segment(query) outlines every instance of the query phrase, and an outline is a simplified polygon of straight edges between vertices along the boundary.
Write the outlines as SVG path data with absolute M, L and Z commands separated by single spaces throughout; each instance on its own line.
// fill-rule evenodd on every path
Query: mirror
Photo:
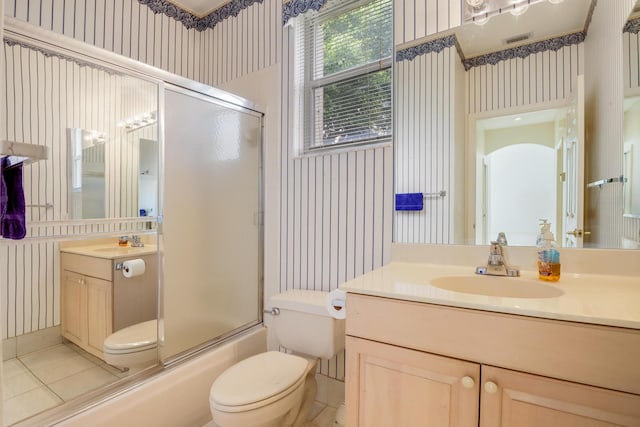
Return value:
M 23 186 L 26 203 L 27 236 L 21 241 L 0 240 L 0 263 L 4 266 L 0 281 L 0 291 L 3 296 L 2 319 L 3 369 L 5 373 L 3 422 L 7 425 L 82 396 L 140 371 L 136 368 L 125 372 L 108 365 L 95 354 L 102 351 L 104 336 L 130 325 L 157 317 L 158 277 L 155 220 L 158 210 L 158 130 L 156 116 L 159 106 L 159 83 L 152 80 L 86 61 L 79 55 L 34 39 L 24 42 L 13 33 L 6 33 L 2 46 L 6 78 L 0 83 L 8 107 L 3 112 L 2 140 L 25 142 L 48 147 L 48 158 L 23 166 Z M 113 264 L 139 258 L 145 261 L 146 272 L 128 279 Z M 118 235 L 139 235 L 145 247 L 118 247 Z M 93 347 L 95 353 L 85 349 L 67 336 L 75 330 L 79 336 Z M 91 243 L 93 252 L 89 255 L 79 253 L 81 247 L 87 248 Z M 103 266 L 87 273 L 97 263 Z
M 67 175 L 67 210 L 69 219 L 90 219 L 153 216 L 157 214 L 158 186 L 157 174 L 158 168 L 156 93 L 157 89 L 152 85 L 137 83 L 135 78 L 120 75 L 120 81 L 117 85 L 117 92 L 111 94 L 112 99 L 103 99 L 108 103 L 113 103 L 114 110 L 103 124 L 103 130 L 90 130 L 72 127 L 68 129 L 67 152 Z M 95 108 L 107 108 L 99 105 Z
M 531 226 L 543 218 L 551 222 L 553 235 L 560 236 L 562 204 L 562 185 L 566 180 L 558 179 L 563 157 L 562 143 L 556 147 L 556 140 L 563 141 L 562 136 L 566 127 L 566 108 L 557 108 L 526 113 L 475 120 L 476 171 L 475 176 L 476 190 L 475 199 L 468 203 L 476 205 L 475 227 L 476 233 L 475 244 L 489 244 L 501 231 L 507 235 L 509 245 L 529 246 L 536 241 L 538 231 Z
M 636 218 L 640 218 L 640 125 L 640 83 L 638 79 L 640 72 L 637 65 L 640 57 L 640 52 L 638 45 L 640 26 L 640 2 L 637 2 L 632 10 L 623 30 L 623 49 L 626 54 L 624 64 L 625 99 L 624 104 L 624 159 L 623 164 L 625 181 L 624 204 L 624 215 L 627 221 L 632 221 Z
M 620 32 L 628 13 L 621 5 L 614 10 L 591 0 L 538 1 L 529 3 L 526 11 L 512 11 L 511 1 L 498 12 L 492 9 L 500 0 L 480 2 L 488 6 L 480 11 L 472 9 L 469 23 L 397 47 L 394 75 L 395 107 L 395 193 L 424 193 L 424 211 L 396 211 L 394 215 L 394 241 L 404 243 L 459 244 L 484 244 L 495 239 L 498 231 L 506 231 L 509 244 L 534 246 L 539 218 L 546 218 L 554 225 L 556 240 L 566 247 L 626 248 L 624 233 L 637 228 L 621 210 L 622 192 L 627 202 L 640 198 L 640 189 L 631 185 L 621 186 L 620 175 L 628 175 L 622 169 L 622 114 L 608 108 L 611 98 L 621 96 L 623 76 L 618 75 L 623 57 L 612 58 L 621 42 Z M 586 132 L 587 140 L 558 134 L 558 130 L 547 129 L 548 141 L 536 145 L 549 147 L 548 168 L 535 167 L 536 173 L 524 175 L 524 166 L 531 166 L 531 162 L 509 157 L 504 168 L 488 157 L 498 151 L 480 146 L 477 126 L 493 126 L 491 132 L 511 140 L 502 144 L 515 152 L 532 128 L 514 126 L 514 119 L 542 111 L 555 111 L 555 122 L 579 133 Z M 548 181 L 543 192 L 550 200 L 533 202 L 534 188 L 541 188 L 543 179 Z M 619 28 L 604 27 L 605 15 L 614 15 L 620 24 Z M 605 167 L 600 160 L 619 151 L 620 159 Z M 543 209 L 529 209 L 526 214 L 515 211 L 526 202 L 531 206 L 550 205 Z M 513 188 L 486 188 L 491 177 Z M 510 195 L 498 207 L 492 200 L 496 192 Z M 614 177 L 619 180 L 608 187 L 589 184 Z M 624 54 L 628 56 L 640 45 L 636 37 L 631 45 L 625 45 Z M 577 92 L 579 75 L 584 75 L 584 93 Z M 589 130 L 574 124 L 584 116 Z M 633 167 L 631 152 L 624 157 L 629 169 Z M 615 91 L 603 86 L 608 82 L 619 87 Z M 523 187 L 534 181 L 539 183 L 526 191 Z M 498 131 L 499 121 L 509 126 Z M 630 63 L 638 64 L 637 51 Z M 463 1 L 463 8 L 470 9 L 467 2 Z
M 119 148 L 115 147 L 115 159 L 105 156 L 106 149 L 114 150 L 111 146 L 117 144 L 117 140 L 112 140 L 103 132 L 70 127 L 68 131 L 67 164 L 71 166 L 68 170 L 68 211 L 70 219 L 98 219 L 107 217 L 107 201 L 115 200 L 115 195 L 107 197 L 107 191 L 114 191 L 118 187 L 113 184 L 123 172 L 113 172 L 115 168 L 106 166 L 107 161 L 126 162 L 124 170 L 130 169 L 127 186 L 131 185 L 121 201 L 130 208 L 123 208 L 126 215 L 145 217 L 155 216 L 158 210 L 158 145 L 156 140 L 144 138 L 140 129 L 124 129 Z M 155 112 L 153 116 L 155 124 Z
M 66 163 L 70 165 L 68 181 L 69 207 L 70 218 L 78 219 L 105 218 L 105 193 L 106 189 L 105 172 L 105 147 L 106 135 L 97 131 L 90 131 L 78 128 L 70 128 L 68 134 L 68 152 L 69 158 Z
M 640 97 L 630 97 L 625 100 L 624 131 L 624 171 L 623 175 L 625 179 L 624 186 L 625 190 L 624 195 L 624 216 L 631 218 L 640 218 L 640 113 Z

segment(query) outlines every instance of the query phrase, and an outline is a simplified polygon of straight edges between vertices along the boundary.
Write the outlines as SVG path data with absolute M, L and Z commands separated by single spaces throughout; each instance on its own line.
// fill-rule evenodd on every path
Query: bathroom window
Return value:
M 299 57 L 297 74 L 303 94 L 300 100 L 305 106 L 299 110 L 305 115 L 300 119 L 303 123 L 301 135 L 305 152 L 341 146 L 390 141 L 392 132 L 391 63 L 393 49 L 392 44 L 391 0 L 371 0 L 373 1 L 328 2 L 320 12 L 307 13 L 297 27 L 297 52 L 302 53 Z

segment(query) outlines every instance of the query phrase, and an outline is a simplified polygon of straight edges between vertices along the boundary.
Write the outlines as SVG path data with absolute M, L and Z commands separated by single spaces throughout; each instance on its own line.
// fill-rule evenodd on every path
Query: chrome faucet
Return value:
M 144 243 L 141 242 L 140 236 L 136 235 L 132 235 L 130 239 L 131 245 L 131 247 L 144 247 Z
M 131 237 L 125 236 L 121 236 L 119 239 L 119 243 L 122 245 L 126 245 L 126 241 L 131 243 L 131 247 L 144 247 L 144 244 L 141 240 L 140 236 L 136 235 L 132 235 Z
M 506 248 L 506 244 L 503 244 L 499 241 L 492 241 L 491 243 L 488 261 L 486 266 L 482 266 L 476 267 L 476 274 L 502 276 L 515 277 L 521 275 L 518 267 L 511 265 L 508 259 Z M 499 237 L 506 242 L 506 238 L 503 233 L 500 233 Z

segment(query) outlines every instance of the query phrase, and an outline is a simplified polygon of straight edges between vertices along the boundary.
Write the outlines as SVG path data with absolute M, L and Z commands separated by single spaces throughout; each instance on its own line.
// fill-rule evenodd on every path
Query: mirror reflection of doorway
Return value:
M 484 119 L 476 121 L 476 154 L 478 162 L 477 173 L 477 185 L 476 244 L 487 244 L 496 239 L 499 232 L 505 232 L 510 245 L 534 246 L 539 230 L 539 219 L 543 218 L 552 222 L 552 231 L 557 235 L 561 227 L 559 219 L 562 209 L 562 143 L 565 130 L 566 108 L 556 108 L 547 110 Z
M 540 218 L 551 219 L 555 217 L 557 209 L 555 153 L 551 147 L 535 143 L 518 143 L 495 150 L 486 156 L 487 172 L 486 194 L 487 206 L 486 218 L 488 238 L 495 239 L 499 232 L 505 232 L 511 245 L 535 245 L 537 230 L 535 226 Z

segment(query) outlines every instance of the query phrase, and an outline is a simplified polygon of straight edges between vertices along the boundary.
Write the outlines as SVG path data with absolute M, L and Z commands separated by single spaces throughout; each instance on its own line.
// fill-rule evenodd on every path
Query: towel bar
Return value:
M 442 190 L 438 192 L 426 193 L 424 193 L 423 196 L 424 198 L 435 197 L 445 197 L 447 194 L 446 190 Z
M 622 183 L 626 182 L 626 178 L 622 175 L 618 176 L 620 177 L 614 177 L 606 179 L 604 179 L 592 182 L 587 184 L 587 188 L 602 187 L 602 185 L 612 183 L 618 182 L 622 182 Z

